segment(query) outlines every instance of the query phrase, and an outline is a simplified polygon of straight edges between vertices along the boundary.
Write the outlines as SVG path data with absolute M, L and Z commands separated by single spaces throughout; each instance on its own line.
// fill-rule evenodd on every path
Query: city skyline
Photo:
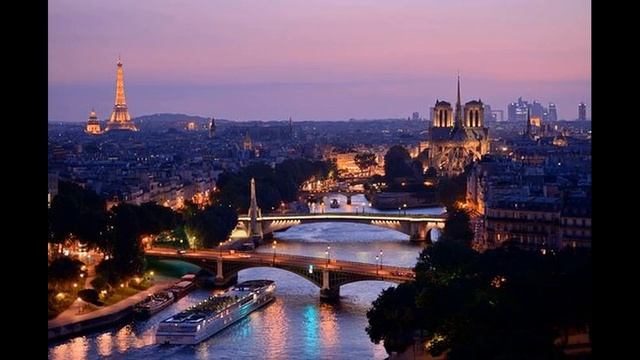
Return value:
M 556 3 L 545 1 L 522 1 L 511 3 L 457 1 L 447 4 L 406 1 L 391 3 L 349 2 L 298 3 L 282 0 L 268 5 L 251 2 L 218 3 L 196 2 L 185 5 L 165 0 L 150 8 L 146 2 L 97 4 L 68 1 L 49 2 L 49 98 L 48 121 L 85 121 L 88 111 L 95 107 L 99 119 L 105 119 L 113 107 L 115 61 L 120 53 L 127 73 L 127 95 L 133 117 L 155 113 L 186 113 L 240 121 L 251 120 L 341 120 L 352 118 L 406 118 L 417 110 L 424 119 L 437 99 L 455 101 L 455 75 L 460 70 L 463 101 L 480 98 L 495 110 L 502 109 L 519 97 L 557 105 L 559 119 L 576 120 L 578 102 L 587 103 L 587 118 L 591 118 L 590 77 L 590 3 L 579 1 Z M 113 17 L 124 17 L 128 26 L 108 20 Z

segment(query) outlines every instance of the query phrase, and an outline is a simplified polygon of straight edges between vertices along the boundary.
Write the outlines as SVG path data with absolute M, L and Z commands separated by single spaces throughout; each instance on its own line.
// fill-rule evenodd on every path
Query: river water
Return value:
M 239 271 L 238 281 L 254 279 L 274 279 L 277 285 L 276 300 L 198 345 L 171 346 L 155 344 L 155 331 L 160 321 L 212 295 L 214 291 L 198 289 L 148 320 L 132 322 L 74 338 L 49 344 L 49 358 L 58 360 L 107 358 L 116 359 L 345 359 L 384 359 L 387 355 L 382 344 L 373 344 L 364 330 L 367 325 L 366 312 L 381 290 L 395 284 L 378 281 L 367 281 L 348 284 L 341 287 L 339 304 L 331 305 L 319 302 L 319 288 L 304 278 L 280 269 L 266 268 L 253 268 Z M 275 234 L 277 253 L 324 257 L 329 246 L 329 257 L 339 259 L 375 263 L 375 257 L 382 251 L 382 265 L 413 266 L 423 245 L 409 242 L 408 236 L 394 231 L 361 224 L 329 223 L 317 223 L 298 226 Z M 353 211 L 379 212 L 370 208 L 362 195 L 353 196 L 352 206 L 343 205 L 330 211 Z M 198 271 L 196 267 L 186 263 L 168 262 L 163 265 L 174 265 L 184 271 Z M 443 208 L 406 210 L 408 213 L 440 214 Z M 272 253 L 272 246 L 262 246 L 256 251 Z M 347 200 L 336 195 L 325 200 L 327 205 L 334 196 L 344 205 Z

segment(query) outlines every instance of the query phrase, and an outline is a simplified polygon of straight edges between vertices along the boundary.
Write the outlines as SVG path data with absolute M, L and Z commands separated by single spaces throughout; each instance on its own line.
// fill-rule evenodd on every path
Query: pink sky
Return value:
M 587 0 L 511 0 L 507 1 L 449 0 L 271 0 L 267 1 L 165 0 L 54 0 L 49 0 L 49 120 L 85 121 L 90 108 L 95 107 L 101 119 L 108 116 L 114 100 L 115 60 L 120 52 L 124 62 L 127 99 L 132 116 L 161 112 L 178 112 L 238 120 L 258 119 L 331 120 L 358 118 L 408 117 L 415 110 L 425 115 L 436 99 L 455 100 L 455 78 L 458 68 L 462 77 L 462 95 L 465 100 L 479 97 L 495 109 L 506 109 L 506 105 L 520 96 L 545 102 L 557 102 L 560 118 L 576 119 L 578 102 L 586 101 L 590 113 L 591 61 L 591 5 Z

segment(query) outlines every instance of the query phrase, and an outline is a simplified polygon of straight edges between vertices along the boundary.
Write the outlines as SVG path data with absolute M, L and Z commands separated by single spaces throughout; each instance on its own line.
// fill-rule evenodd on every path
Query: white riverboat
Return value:
M 276 287 L 274 282 L 270 280 L 252 280 L 237 284 L 222 294 L 211 297 L 161 322 L 156 332 L 156 344 L 196 344 L 215 334 L 273 300 Z

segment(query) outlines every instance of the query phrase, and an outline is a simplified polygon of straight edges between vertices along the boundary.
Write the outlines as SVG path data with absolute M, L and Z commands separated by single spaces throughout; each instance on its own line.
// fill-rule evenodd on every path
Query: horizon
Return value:
M 551 102 L 557 103 L 558 119 L 575 120 L 579 101 L 587 104 L 587 118 L 591 120 L 591 6 L 589 2 L 575 0 L 558 3 L 546 0 L 515 1 L 507 4 L 492 0 L 481 3 L 465 0 L 457 0 L 447 4 L 408 0 L 391 3 L 356 0 L 346 3 L 335 0 L 300 4 L 291 0 L 278 0 L 268 4 L 246 1 L 229 3 L 194 0 L 188 4 L 168 0 L 129 2 L 118 0 L 107 3 L 80 2 L 69 0 L 49 0 L 48 118 L 50 122 L 85 122 L 90 110 L 95 107 L 100 119 L 108 118 L 114 103 L 116 59 L 122 55 L 127 102 L 131 115 L 162 113 L 194 113 L 237 121 L 276 121 L 292 117 L 294 121 L 347 121 L 352 118 L 363 119 L 408 118 L 415 110 L 427 120 L 429 108 L 439 99 L 455 103 L 456 75 L 460 70 L 462 102 L 480 98 L 494 110 L 503 110 L 520 96 L 529 101 L 537 100 L 545 107 Z M 111 21 L 114 16 L 125 19 L 127 26 Z
M 413 123 L 418 122 L 413 119 L 409 120 L 405 117 L 396 117 L 394 118 L 390 117 L 388 118 L 360 118 L 338 119 L 306 119 L 292 120 L 293 123 L 314 122 L 341 122 L 364 121 L 381 121 L 400 120 L 409 121 Z M 288 123 L 288 118 L 284 119 L 275 119 L 269 120 L 253 119 L 237 120 L 222 118 L 215 118 L 216 121 L 222 121 L 234 123 L 239 123 L 262 122 L 266 123 L 273 122 L 281 122 Z M 138 116 L 132 117 L 132 121 L 139 121 L 139 118 L 157 115 L 188 116 L 187 117 L 210 119 L 211 118 L 200 114 L 174 113 L 154 113 L 150 114 L 145 114 Z M 86 125 L 86 120 L 72 120 L 66 121 L 54 119 L 49 119 L 47 124 L 58 123 L 75 124 L 83 126 Z M 583 122 L 576 119 L 568 119 L 560 118 L 556 121 L 575 122 Z M 497 123 L 516 123 L 516 121 L 499 121 L 498 119 Z M 430 121 L 428 118 L 420 118 L 419 122 Z M 108 118 L 98 119 L 101 122 L 108 122 Z M 587 122 L 591 122 L 591 120 L 588 116 Z

